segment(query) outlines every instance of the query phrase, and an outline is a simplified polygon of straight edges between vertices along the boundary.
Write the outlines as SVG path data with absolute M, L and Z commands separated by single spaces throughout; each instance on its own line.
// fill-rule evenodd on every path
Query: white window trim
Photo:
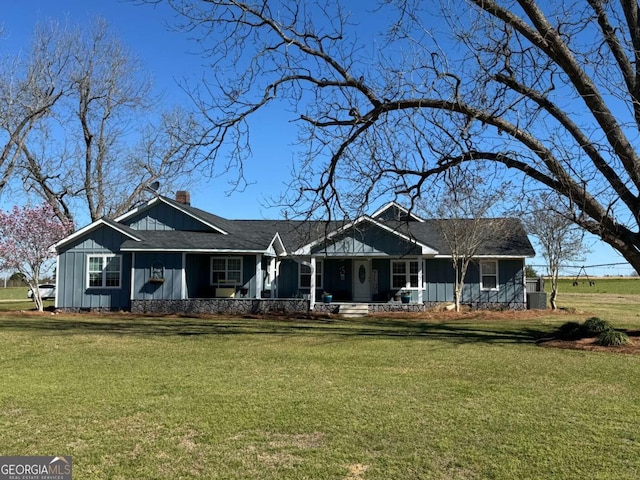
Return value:
M 243 257 L 239 256 L 210 256 L 210 286 L 231 285 L 243 285 Z M 225 282 L 213 282 L 213 263 L 214 259 L 225 259 Z M 240 281 L 228 281 L 227 275 L 229 271 L 228 266 L 228 260 L 240 260 Z
M 315 289 L 319 290 L 323 289 L 324 275 L 324 266 L 322 260 L 316 260 L 316 271 L 318 268 L 318 264 L 320 264 L 320 272 L 316 272 L 316 284 Z M 301 281 L 303 273 L 302 268 L 303 263 L 298 263 L 298 289 L 304 290 L 311 288 L 308 286 L 303 286 Z M 311 275 L 310 273 L 304 275 Z
M 480 283 L 480 287 L 482 291 L 499 291 L 499 285 L 500 287 L 499 278 L 499 264 L 498 260 L 481 260 L 479 266 L 479 271 L 480 277 L 479 281 Z M 483 277 L 486 275 L 483 272 L 483 265 L 490 263 L 495 264 L 495 272 L 496 288 L 485 288 L 483 282 Z M 494 274 L 486 274 L 488 276 L 494 276 Z
M 420 260 L 416 258 L 411 259 L 395 259 L 391 260 L 390 269 L 390 284 L 392 289 L 399 288 L 406 290 L 416 291 L 421 290 L 420 279 Z M 402 287 L 394 287 L 393 284 L 394 273 L 393 272 L 393 267 L 394 263 L 405 263 L 406 268 L 405 275 L 405 285 Z M 418 272 L 416 272 L 417 278 L 417 286 L 414 287 L 410 286 L 411 282 L 411 263 L 416 263 L 418 268 Z
M 87 254 L 86 262 L 86 283 L 87 289 L 122 289 L 122 255 L 110 254 L 98 254 Z M 119 285 L 117 286 L 106 286 L 106 269 L 107 259 L 117 257 L 120 259 L 119 264 L 119 273 L 118 271 Z M 90 259 L 98 257 L 103 258 L 102 282 L 100 286 L 94 286 L 90 285 Z

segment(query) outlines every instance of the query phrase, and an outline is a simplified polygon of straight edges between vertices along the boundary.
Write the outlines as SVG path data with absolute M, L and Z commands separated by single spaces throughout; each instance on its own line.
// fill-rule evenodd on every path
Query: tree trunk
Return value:
M 40 291 L 37 284 L 35 286 L 31 286 L 32 296 L 37 311 L 42 312 L 43 312 L 43 301 L 40 294 Z
M 550 297 L 550 305 L 552 310 L 557 310 L 557 288 L 556 286 L 552 286 Z
M 455 286 L 454 293 L 455 312 L 460 312 L 460 305 L 461 289 L 459 284 Z

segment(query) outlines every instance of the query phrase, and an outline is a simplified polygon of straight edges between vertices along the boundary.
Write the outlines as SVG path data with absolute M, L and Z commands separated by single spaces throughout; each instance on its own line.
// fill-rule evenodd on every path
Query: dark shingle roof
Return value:
M 476 255 L 517 256 L 534 256 L 535 252 L 519 219 L 512 218 L 500 219 L 498 224 L 495 219 L 483 219 L 479 220 L 488 224 L 489 232 L 478 250 Z M 451 245 L 446 241 L 441 228 L 448 228 L 446 224 L 453 222 L 461 222 L 461 220 L 431 219 L 424 222 L 412 222 L 409 226 L 412 233 L 416 239 L 431 246 L 442 255 L 451 255 Z M 470 225 L 477 220 L 466 220 Z
M 187 212 L 194 217 L 227 233 L 213 232 L 177 231 L 134 231 L 143 241 L 128 240 L 122 246 L 124 250 L 139 250 L 212 251 L 259 252 L 268 250 L 277 233 L 287 253 L 291 253 L 302 247 L 320 239 L 344 225 L 349 223 L 343 222 L 336 222 L 285 220 L 229 220 L 191 206 L 179 203 L 163 197 L 164 201 Z M 504 219 L 504 227 L 497 230 L 481 247 L 477 255 L 534 256 L 535 252 L 519 219 Z M 450 255 L 451 251 L 441 232 L 451 220 L 426 220 L 422 222 L 384 221 L 363 217 L 366 221 L 382 223 L 390 229 L 430 247 L 442 255 Z M 488 223 L 494 220 L 483 220 Z

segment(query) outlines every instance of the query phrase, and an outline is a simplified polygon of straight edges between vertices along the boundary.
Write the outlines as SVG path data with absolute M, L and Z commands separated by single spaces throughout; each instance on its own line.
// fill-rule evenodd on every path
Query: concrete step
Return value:
M 368 315 L 369 311 L 368 304 L 358 303 L 339 303 L 338 305 L 339 307 L 337 313 L 347 318 L 355 318 L 364 317 Z

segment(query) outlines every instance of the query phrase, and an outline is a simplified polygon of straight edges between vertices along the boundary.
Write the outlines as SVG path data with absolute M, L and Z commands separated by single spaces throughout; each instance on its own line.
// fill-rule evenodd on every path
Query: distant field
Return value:
M 581 276 L 577 281 L 578 285 L 574 286 L 573 283 L 577 279 L 573 278 L 563 278 L 559 280 L 559 291 L 566 293 L 586 293 L 609 294 L 618 294 L 629 295 L 640 294 L 640 278 L 632 277 L 590 277 L 590 281 L 585 277 Z M 550 282 L 545 281 L 545 291 L 550 292 Z
M 0 288 L 0 311 L 25 310 L 29 310 L 34 309 L 34 303 L 27 296 L 28 287 L 25 286 L 21 287 Z M 49 300 L 44 302 L 45 308 L 54 306 L 54 301 Z
M 18 287 L 0 288 L 0 300 L 23 300 L 27 299 L 27 295 L 28 287 Z

